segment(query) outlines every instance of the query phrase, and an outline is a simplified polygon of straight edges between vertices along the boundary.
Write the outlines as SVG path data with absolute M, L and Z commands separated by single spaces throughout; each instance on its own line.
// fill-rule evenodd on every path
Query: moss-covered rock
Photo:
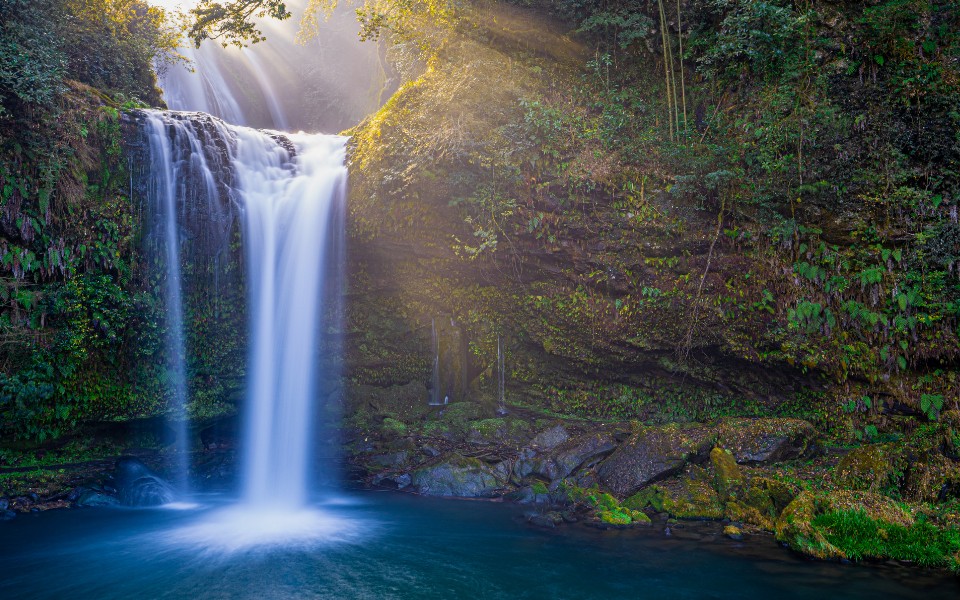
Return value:
M 635 434 L 618 448 L 597 468 L 597 475 L 602 484 L 621 496 L 628 496 L 653 482 L 677 473 L 694 457 L 705 457 L 713 443 L 713 434 L 708 428 L 698 425 L 684 426 L 674 425 L 644 428 Z
M 730 418 L 721 420 L 717 427 L 717 443 L 721 446 L 730 449 L 738 463 L 744 464 L 769 463 L 797 458 L 806 452 L 816 437 L 816 429 L 808 422 L 800 419 L 782 418 L 760 418 L 754 419 Z
M 749 482 L 740 500 L 744 506 L 757 510 L 763 518 L 770 520 L 771 524 L 789 504 L 793 501 L 797 494 L 795 486 L 774 479 L 763 477 L 754 477 Z
M 382 421 L 381 428 L 381 434 L 384 438 L 391 439 L 406 436 L 408 432 L 408 428 L 403 422 L 393 418 L 388 417 Z
M 814 494 L 807 492 L 802 492 L 780 515 L 775 524 L 776 539 L 788 545 L 793 549 L 821 559 L 844 558 L 845 554 L 826 539 L 821 532 L 814 528 L 812 522 L 815 517 L 822 512 L 822 505 Z
M 476 403 L 464 401 L 465 402 L 457 402 L 444 407 L 440 412 L 438 416 L 438 420 L 447 426 L 448 430 L 461 438 L 466 436 L 470 430 L 471 422 L 482 420 L 486 416 L 482 406 Z
M 745 482 L 745 478 L 732 453 L 719 447 L 714 447 L 710 454 L 710 460 L 714 473 L 713 481 L 714 487 L 723 501 L 740 496 Z
M 628 525 L 632 523 L 632 518 L 624 512 L 615 509 L 613 510 L 599 510 L 597 515 L 600 521 L 603 523 L 614 525 Z
M 424 423 L 421 430 L 424 437 L 431 438 L 455 439 L 459 434 L 447 423 L 439 421 L 429 421 Z
M 524 420 L 512 418 L 490 418 L 469 422 L 468 427 L 467 441 L 477 444 L 489 444 L 520 445 L 529 437 L 530 425 Z
M 921 502 L 944 502 L 954 498 L 960 498 L 960 461 L 951 459 L 941 454 L 928 453 L 907 467 L 901 491 L 904 497 Z
M 913 515 L 902 506 L 887 497 L 870 492 L 841 490 L 835 492 L 820 494 L 805 491 L 800 494 L 784 510 L 775 523 L 775 532 L 778 540 L 787 544 L 794 549 L 818 558 L 847 558 L 847 552 L 830 541 L 834 539 L 831 534 L 817 518 L 822 515 L 841 513 L 861 513 L 872 522 L 905 528 L 913 526 L 915 522 Z
M 774 528 L 774 519 L 769 516 L 764 514 L 756 508 L 739 501 L 732 500 L 726 503 L 724 510 L 724 516 L 731 521 L 753 525 L 771 532 Z
M 685 477 L 680 485 L 664 488 L 664 496 L 663 505 L 664 511 L 676 518 L 689 519 L 721 519 L 724 515 L 724 507 L 716 491 L 707 482 Z
M 499 491 L 503 482 L 497 478 L 493 471 L 480 461 L 458 455 L 453 455 L 439 463 L 418 469 L 412 473 L 412 484 L 419 493 L 432 496 L 477 497 L 492 497 Z
M 898 458 L 894 444 L 875 444 L 862 446 L 852 450 L 844 456 L 838 464 L 834 472 L 834 481 L 842 487 L 857 490 L 864 490 L 877 491 L 896 484 L 895 480 Z
M 629 497 L 623 502 L 623 506 L 630 509 L 639 511 L 649 507 L 653 508 L 656 512 L 664 512 L 664 491 L 658 486 L 652 485 Z
M 727 537 L 736 541 L 742 540 L 743 536 L 742 531 L 737 527 L 733 525 L 726 525 L 723 530 L 723 534 Z

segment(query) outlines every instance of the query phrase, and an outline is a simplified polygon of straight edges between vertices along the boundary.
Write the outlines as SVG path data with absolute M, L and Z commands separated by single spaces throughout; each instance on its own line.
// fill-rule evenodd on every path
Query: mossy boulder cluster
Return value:
M 955 491 L 957 463 L 946 456 L 936 461 L 928 455 L 905 456 L 919 447 L 918 439 L 942 441 L 948 427 L 940 426 L 917 432 L 912 439 L 864 446 L 842 451 L 821 447 L 818 434 L 809 423 L 795 419 L 724 419 L 710 423 L 647 425 L 631 422 L 605 423 L 556 419 L 529 410 L 489 417 L 479 405 L 459 403 L 423 410 L 417 419 L 404 423 L 393 417 L 383 419 L 379 430 L 368 430 L 352 442 L 352 460 L 368 483 L 437 496 L 505 499 L 554 508 L 531 516 L 534 524 L 552 528 L 577 519 L 607 529 L 650 525 L 652 517 L 725 521 L 734 540 L 765 531 L 797 551 L 822 559 L 896 558 L 931 565 L 956 567 L 958 515 L 933 511 L 923 501 L 934 487 L 958 501 Z M 921 555 L 910 541 L 923 532 L 941 552 Z M 866 531 L 876 543 L 865 548 L 851 530 Z M 890 473 L 900 463 L 912 475 L 898 478 Z M 900 501 L 889 497 L 894 484 Z

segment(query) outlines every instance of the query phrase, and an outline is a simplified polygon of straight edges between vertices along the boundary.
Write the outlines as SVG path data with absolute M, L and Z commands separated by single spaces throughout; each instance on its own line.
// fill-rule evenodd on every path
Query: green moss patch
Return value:
M 892 558 L 898 560 L 914 562 L 921 566 L 936 567 L 949 567 L 960 571 L 960 529 L 955 528 L 941 529 L 926 521 L 919 521 L 909 526 L 888 523 L 872 518 L 863 510 L 831 511 L 815 517 L 812 522 L 813 527 L 821 531 L 827 541 L 844 552 L 847 557 L 854 560 Z

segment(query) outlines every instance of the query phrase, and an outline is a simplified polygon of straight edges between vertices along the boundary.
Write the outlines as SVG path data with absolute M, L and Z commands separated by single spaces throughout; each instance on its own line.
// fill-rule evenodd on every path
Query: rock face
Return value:
M 568 440 L 570 436 L 566 429 L 561 425 L 557 425 L 539 433 L 531 440 L 530 445 L 535 448 L 542 451 L 549 451 Z
M 691 460 L 705 458 L 712 445 L 713 439 L 708 429 L 698 426 L 693 427 L 665 426 L 646 428 L 632 436 L 598 467 L 597 474 L 601 483 L 618 495 L 623 496 L 631 495 L 646 485 L 678 473 Z
M 156 506 L 171 502 L 175 497 L 175 491 L 168 483 L 150 470 L 146 465 L 136 458 L 128 457 L 122 457 L 117 461 L 116 474 L 119 501 L 126 506 Z
M 514 474 L 521 479 L 532 475 L 550 481 L 565 479 L 582 467 L 589 467 L 618 447 L 612 436 L 605 433 L 595 433 L 568 439 L 568 435 L 563 431 L 565 441 L 559 444 L 546 444 L 539 434 L 530 445 L 551 450 L 541 455 L 533 448 L 524 448 L 514 467 Z M 541 445 L 536 444 L 537 439 L 541 439 Z M 561 436 L 553 436 L 554 441 Z M 547 431 L 553 431 L 559 427 Z
M 724 448 L 731 450 L 737 462 L 743 464 L 754 464 L 783 461 L 799 457 L 805 453 L 816 436 L 816 430 L 809 422 L 799 419 L 775 418 L 761 418 L 759 419 L 724 419 L 718 427 L 718 444 Z
M 502 486 L 502 483 L 491 470 L 478 460 L 452 455 L 442 462 L 419 469 L 412 474 L 412 484 L 415 490 L 422 494 L 432 496 L 465 497 L 493 497 Z

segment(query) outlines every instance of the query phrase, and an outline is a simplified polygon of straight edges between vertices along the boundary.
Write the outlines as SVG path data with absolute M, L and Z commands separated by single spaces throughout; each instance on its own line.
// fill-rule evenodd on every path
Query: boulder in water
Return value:
M 116 468 L 116 476 L 119 500 L 123 504 L 127 506 L 156 506 L 171 502 L 176 497 L 172 486 L 153 472 L 141 460 L 131 457 L 123 457 L 118 460 Z
M 8 509 L 10 504 L 8 498 L 0 498 L 0 521 L 7 521 L 11 520 L 16 517 L 16 512 Z
M 412 482 L 415 489 L 421 494 L 435 496 L 472 497 L 494 497 L 501 486 L 501 482 L 488 467 L 478 460 L 454 455 L 444 461 L 434 465 L 421 468 L 413 473 Z

